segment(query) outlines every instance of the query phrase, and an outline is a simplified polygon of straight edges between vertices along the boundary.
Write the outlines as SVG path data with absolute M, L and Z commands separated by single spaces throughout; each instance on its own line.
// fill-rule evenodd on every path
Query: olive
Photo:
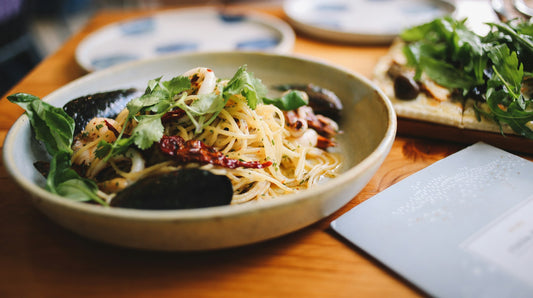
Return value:
M 420 88 L 416 81 L 412 78 L 402 74 L 398 74 L 394 79 L 394 90 L 396 98 L 404 100 L 408 100 L 416 98 L 420 92 Z

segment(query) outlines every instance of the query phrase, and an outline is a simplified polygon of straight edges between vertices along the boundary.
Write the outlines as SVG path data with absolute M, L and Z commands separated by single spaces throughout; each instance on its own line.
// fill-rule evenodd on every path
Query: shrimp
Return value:
M 308 125 L 306 120 L 304 117 L 300 117 L 293 109 L 292 111 L 288 111 L 284 113 L 285 119 L 286 119 L 287 129 L 290 133 L 292 137 L 297 138 L 303 135 L 306 130 L 308 129 Z
M 287 130 L 289 131 L 292 138 L 297 144 L 315 146 L 324 149 L 335 146 L 333 138 L 339 130 L 338 124 L 333 120 L 325 116 L 318 114 L 319 115 L 314 114 L 313 109 L 308 106 L 302 106 L 295 110 L 284 112 L 287 125 Z
M 129 172 L 124 172 L 119 169 L 112 163 L 111 164 L 115 169 L 115 170 L 121 177 L 116 177 L 98 184 L 100 190 L 106 193 L 115 193 L 122 190 L 132 184 L 139 177 L 136 175 L 145 169 L 145 161 L 142 156 L 137 150 L 130 148 L 125 154 L 120 156 L 116 157 L 114 161 L 118 161 L 120 160 L 127 159 L 131 160 L 132 164 Z
M 102 140 L 112 143 L 117 139 L 114 131 L 107 126 L 110 125 L 117 131 L 121 131 L 121 127 L 115 120 L 107 118 L 101 118 L 97 117 L 92 119 L 86 126 L 85 128 L 79 136 L 77 136 L 72 146 L 74 152 L 72 156 L 72 163 L 74 164 L 90 166 L 96 158 L 95 153 L 98 143 Z
M 188 71 L 183 74 L 183 76 L 188 76 L 191 81 L 192 87 L 192 94 L 196 91 L 196 95 L 207 94 L 214 92 L 217 84 L 217 79 L 214 73 L 211 69 L 203 67 L 198 67 Z
M 292 140 L 294 144 L 304 146 L 306 147 L 309 146 L 313 147 L 317 146 L 318 141 L 319 137 L 318 133 L 315 130 L 311 129 L 307 129 L 303 134 L 298 137 L 294 138 L 290 138 L 288 139 Z

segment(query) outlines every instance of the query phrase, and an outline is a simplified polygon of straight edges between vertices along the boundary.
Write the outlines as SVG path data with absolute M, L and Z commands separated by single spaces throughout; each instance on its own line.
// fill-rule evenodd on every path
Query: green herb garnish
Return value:
M 197 100 L 190 103 L 185 103 L 186 91 L 191 88 L 191 83 L 188 77 L 184 76 L 175 77 L 167 81 L 162 81 L 161 77 L 149 81 L 145 93 L 141 96 L 132 100 L 127 104 L 128 114 L 126 122 L 115 141 L 111 143 L 104 141 L 99 143 L 95 153 L 96 157 L 106 160 L 112 157 L 125 153 L 131 146 L 135 146 L 142 150 L 149 148 L 162 138 L 164 129 L 162 122 L 162 117 L 171 110 L 178 108 L 183 110 L 195 127 L 195 133 L 199 133 L 216 118 L 229 100 L 233 98 L 238 100 L 237 95 L 242 95 L 251 109 L 255 109 L 258 103 L 273 104 L 285 110 L 294 109 L 307 103 L 302 94 L 294 91 L 279 99 L 266 99 L 267 88 L 258 79 L 246 71 L 246 66 L 242 66 L 219 94 L 211 94 L 199 95 Z M 50 169 L 47 178 L 46 188 L 51 192 L 78 201 L 94 201 L 107 206 L 106 202 L 97 195 L 98 188 L 94 181 L 82 177 L 71 168 L 72 145 L 75 125 L 74 120 L 60 108 L 54 107 L 35 96 L 28 94 L 19 93 L 8 96 L 9 100 L 25 109 L 37 139 L 43 143 L 51 156 Z M 125 136 L 125 129 L 132 120 L 136 120 L 137 124 L 129 136 Z
M 527 126 L 528 122 L 533 121 L 533 104 L 530 96 L 522 93 L 524 86 L 531 85 L 528 81 L 533 71 L 533 23 L 519 22 L 515 20 L 505 23 L 489 23 L 491 30 L 484 36 L 477 35 L 465 25 L 465 20 L 455 20 L 450 17 L 444 17 L 425 24 L 408 29 L 401 33 L 401 37 L 406 43 L 404 53 L 408 60 L 408 64 L 416 69 L 415 79 L 419 79 L 423 73 L 439 84 L 466 97 L 472 97 L 479 103 L 486 103 L 490 109 L 490 113 L 483 112 L 479 107 L 475 107 L 477 112 L 495 120 L 499 124 L 506 123 L 517 133 L 525 137 L 533 139 L 533 131 Z

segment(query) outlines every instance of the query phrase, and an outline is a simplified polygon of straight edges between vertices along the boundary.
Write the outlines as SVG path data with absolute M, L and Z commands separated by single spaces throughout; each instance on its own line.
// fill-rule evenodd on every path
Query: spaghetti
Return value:
M 145 102 L 155 98 L 145 96 L 142 109 L 135 111 L 134 104 L 130 104 L 115 119 L 97 118 L 91 120 L 82 133 L 77 136 L 73 145 L 72 163 L 84 169 L 84 176 L 95 180 L 99 187 L 99 196 L 106 201 L 111 201 L 115 194 L 144 177 L 174 171 L 181 168 L 197 167 L 228 176 L 231 181 L 234 193 L 231 204 L 269 199 L 308 188 L 326 177 L 334 177 L 341 162 L 338 154 L 327 152 L 327 147 L 334 146 L 331 131 L 338 132 L 338 126 L 334 121 L 321 115 L 315 115 L 308 105 L 302 105 L 290 110 L 283 110 L 283 104 L 268 104 L 263 100 L 253 103 L 249 97 L 262 98 L 260 81 L 252 77 L 251 82 L 258 85 L 252 88 L 231 92 L 240 76 L 249 79 L 251 75 L 240 70 L 231 80 L 219 80 L 209 68 L 195 68 L 168 82 L 189 81 L 186 90 L 177 92 L 168 103 L 158 102 L 149 105 Z M 149 146 L 138 139 L 145 134 L 161 135 Z M 170 83 L 157 81 L 152 90 L 154 94 L 164 89 L 171 89 Z M 327 136 L 322 136 L 313 121 L 329 128 Z M 309 102 L 306 93 L 300 92 L 290 96 Z M 162 113 L 158 109 L 164 104 L 169 105 Z M 117 149 L 122 143 L 127 143 L 127 148 Z M 258 94 L 250 94 L 254 88 L 258 90 Z M 153 130 L 145 129 L 152 124 Z M 160 123 L 162 131 L 157 131 Z

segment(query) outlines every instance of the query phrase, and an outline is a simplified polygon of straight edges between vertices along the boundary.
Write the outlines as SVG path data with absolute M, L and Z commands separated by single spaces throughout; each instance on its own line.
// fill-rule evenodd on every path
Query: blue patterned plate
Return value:
M 284 10 L 290 22 L 295 28 L 303 33 L 326 40 L 354 43 L 388 43 L 403 29 L 415 25 L 421 24 L 443 15 L 452 14 L 455 10 L 455 6 L 448 1 L 440 0 L 286 0 L 284 4 Z
M 291 53 L 294 43 L 294 33 L 289 25 L 275 17 L 259 14 L 224 12 L 210 7 L 173 10 L 109 25 L 91 34 L 78 45 L 76 52 L 76 60 L 85 69 L 90 72 L 102 69 L 125 62 L 174 53 L 192 51 L 260 51 L 280 53 Z

